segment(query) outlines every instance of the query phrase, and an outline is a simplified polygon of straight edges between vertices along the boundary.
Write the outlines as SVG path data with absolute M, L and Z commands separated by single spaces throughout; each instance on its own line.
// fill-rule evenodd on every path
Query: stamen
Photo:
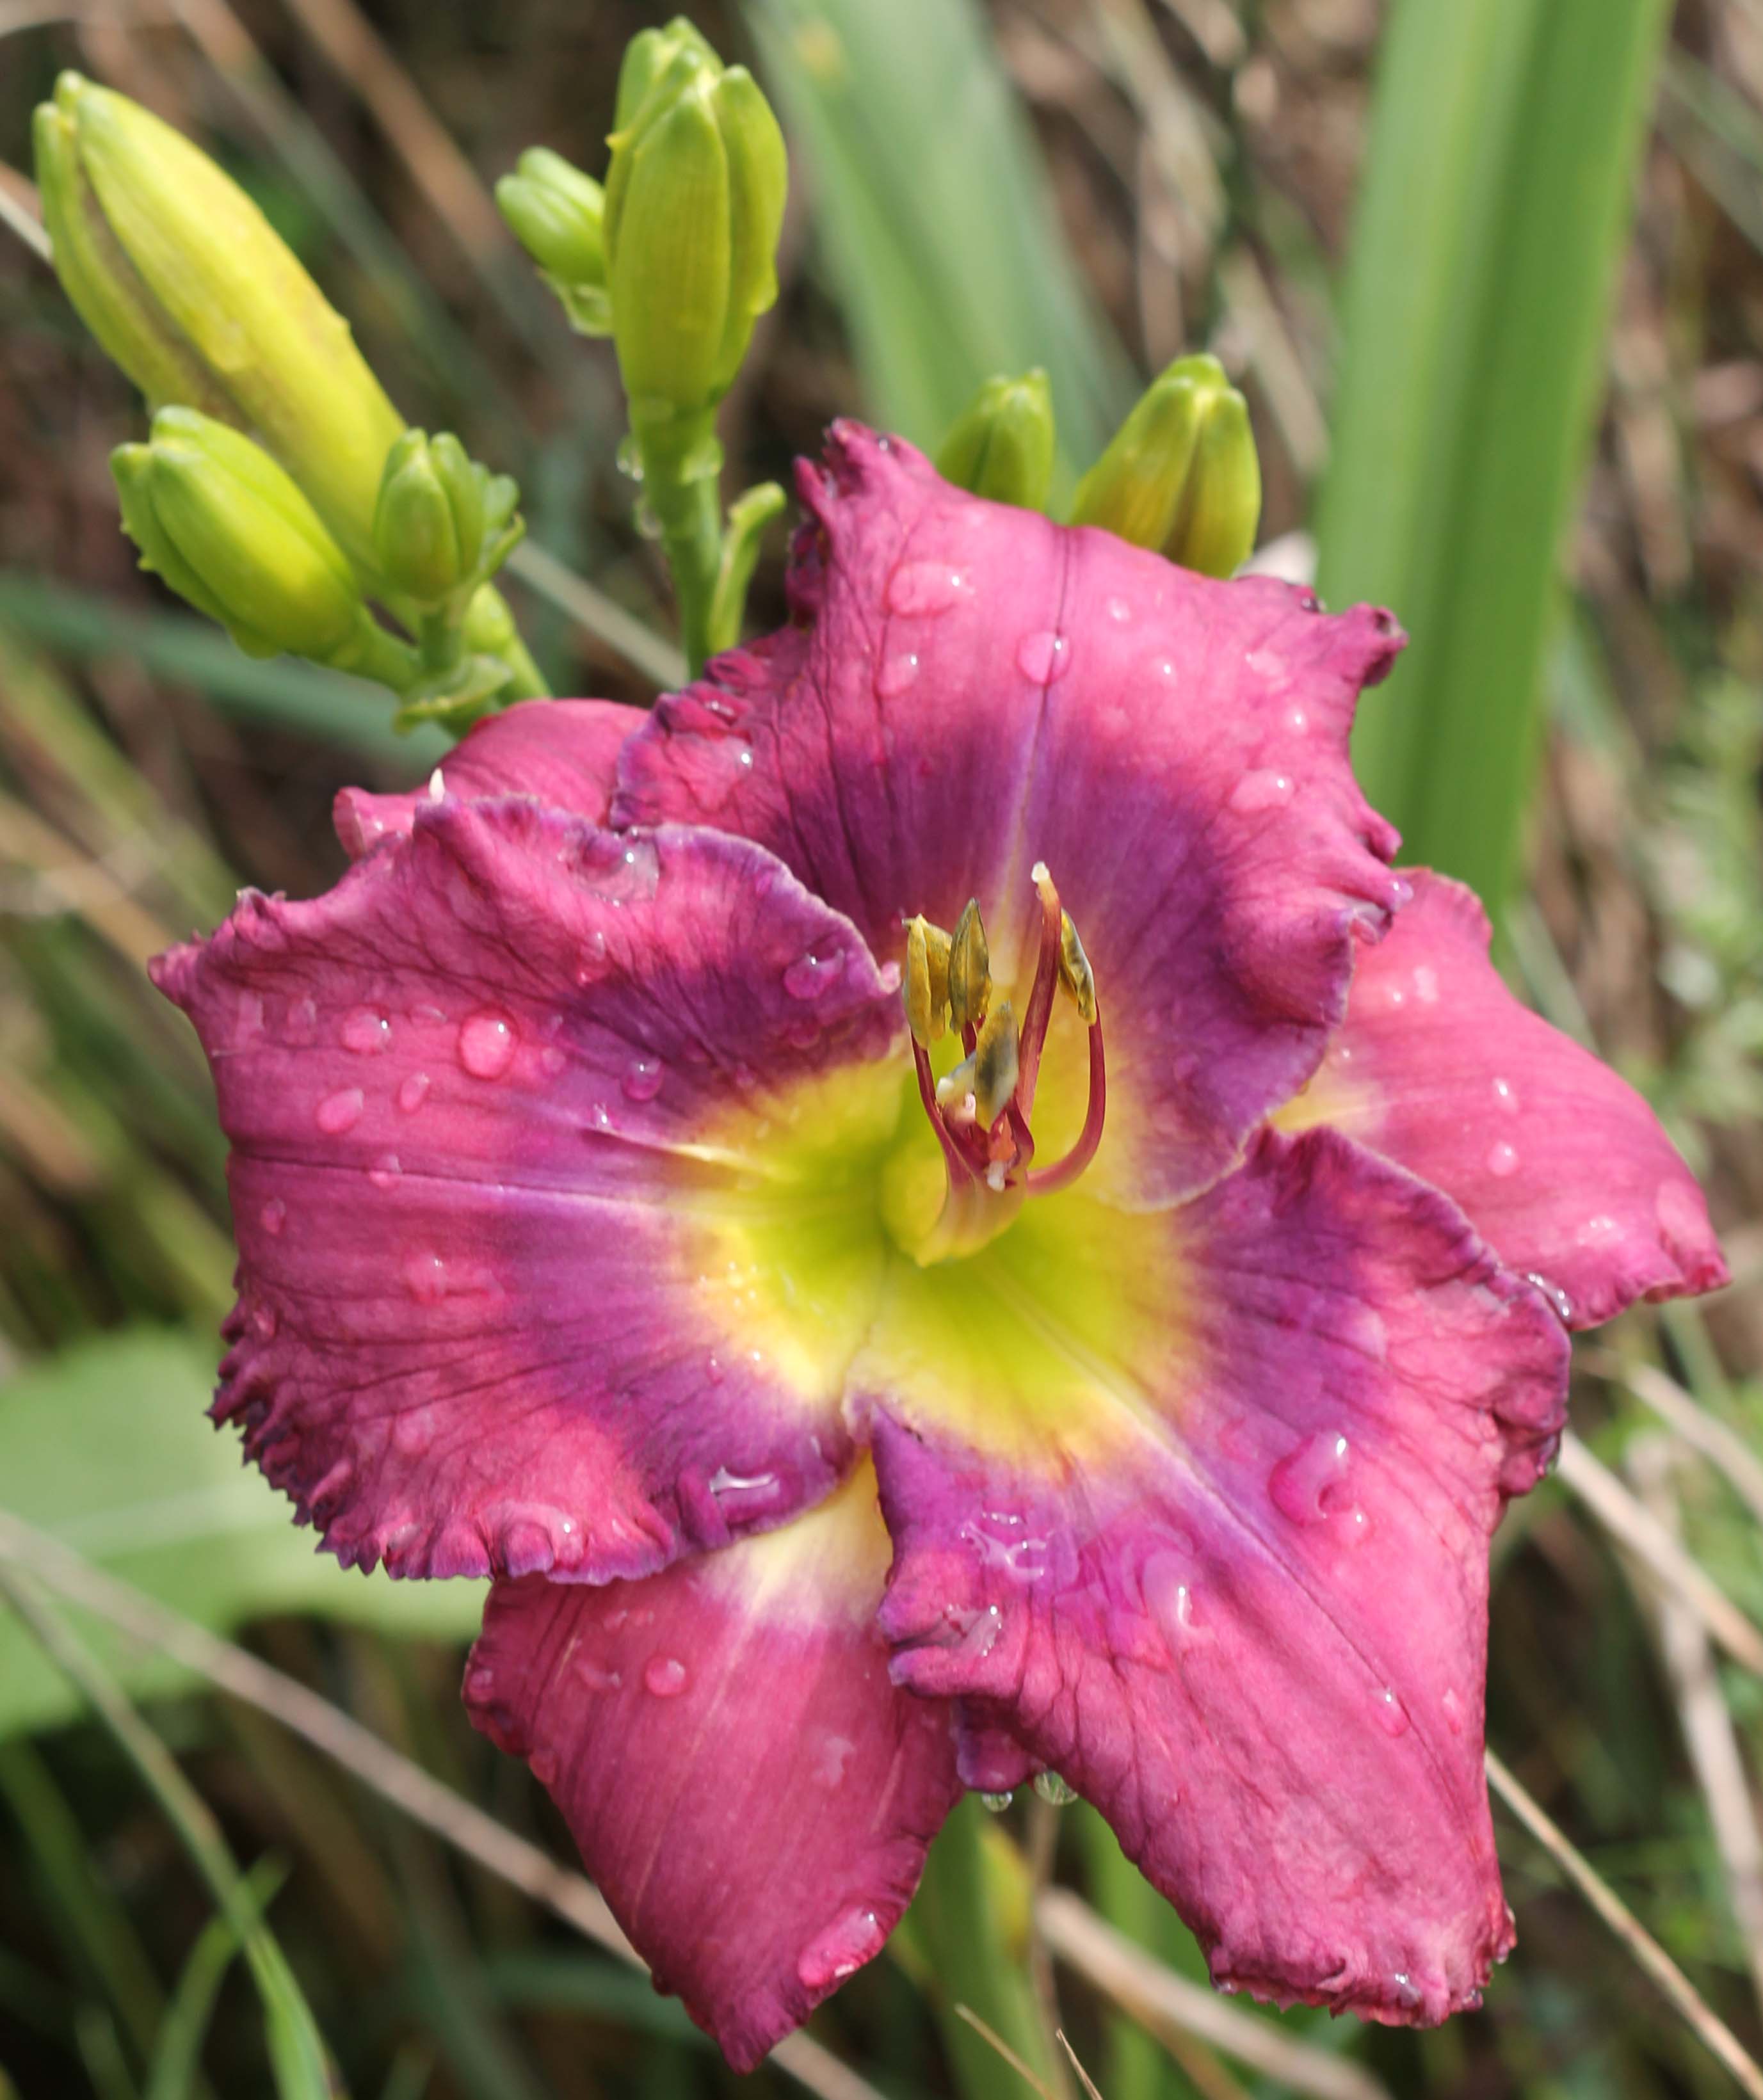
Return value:
M 1094 1159 L 1102 1137 L 1106 1114 L 1106 1074 L 1102 1034 L 1098 1013 L 1089 1027 L 1089 1100 L 1085 1123 L 1072 1149 L 1064 1158 L 1049 1167 L 1028 1171 L 1024 1183 L 1030 1197 L 1055 1193 L 1074 1183 Z
M 1002 999 L 988 1014 L 969 1057 L 936 1084 L 936 1101 L 954 1121 L 974 1121 L 989 1132 L 1017 1092 L 1019 1067 L 1019 1045 L 1011 1002 Z
M 1096 1156 L 1107 1113 L 1105 1060 L 1094 972 L 1044 862 L 1032 870 L 1042 915 L 1035 970 L 1020 1030 L 1010 999 L 995 997 L 987 939 L 977 901 L 970 898 L 950 935 L 919 916 L 908 922 L 904 1000 L 910 1025 L 920 1100 L 938 1140 L 948 1179 L 935 1222 L 923 1217 L 915 1195 L 891 1222 L 902 1246 L 925 1265 L 973 1254 L 1006 1229 L 1027 1196 L 1054 1193 L 1073 1184 Z M 1069 1154 L 1050 1167 L 1036 1168 L 1030 1119 L 1054 999 L 1062 988 L 1089 1029 L 1089 1096 L 1084 1127 Z M 929 1052 L 948 1029 L 957 1033 L 966 1055 L 939 1081 L 934 1077 Z
M 964 1035 L 970 1027 L 977 1028 L 985 1017 L 991 991 L 988 946 L 977 900 L 970 898 L 958 918 L 952 940 L 948 966 L 948 997 L 952 1026 Z M 970 1053 L 974 1045 L 970 1039 L 966 1045 Z
M 952 947 L 951 936 L 920 915 L 908 922 L 904 997 L 909 1025 L 915 1041 L 928 1046 L 940 1039 L 948 1024 L 949 966 Z
M 1058 896 L 1045 862 L 1037 861 L 1030 872 L 1041 905 L 1042 920 L 1036 972 L 1027 1006 L 1022 1034 L 1017 1101 L 1025 1119 L 1032 1108 L 1040 1065 L 1056 989 L 1060 978 L 1062 924 L 1067 924 L 1062 911 Z

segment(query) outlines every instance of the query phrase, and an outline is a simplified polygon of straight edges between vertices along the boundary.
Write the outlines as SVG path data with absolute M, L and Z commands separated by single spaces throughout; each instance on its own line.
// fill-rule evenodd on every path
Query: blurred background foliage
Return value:
M 1148 373 L 1186 349 L 1213 349 L 1250 398 L 1265 464 L 1268 564 L 1396 607 L 1416 646 L 1365 714 L 1359 762 L 1414 852 L 1468 874 L 1501 902 L 1505 962 L 1532 1002 L 1636 1079 L 1710 1183 L 1738 1282 L 1711 1308 L 1636 1313 L 1581 1350 L 1577 1419 L 1588 1449 L 1512 1515 L 1497 1542 L 1489 1740 L 1743 2042 L 1763 2040 L 1763 1863 L 1754 1785 L 1763 1732 L 1763 0 L 725 0 L 688 9 L 722 51 L 753 60 L 787 121 L 796 175 L 775 309 L 723 416 L 730 488 L 783 474 L 833 414 L 858 411 L 930 446 L 989 372 L 1048 368 L 1067 491 Z M 545 1878 L 569 1847 L 539 1788 L 471 1733 L 456 1698 L 472 1586 L 395 1586 L 336 1570 L 201 1420 L 231 1268 L 220 1140 L 194 1038 L 146 987 L 144 958 L 224 911 L 239 882 L 311 894 L 338 871 L 328 805 L 339 783 L 419 779 L 441 745 L 391 736 L 380 696 L 303 666 L 250 662 L 134 571 L 105 462 L 142 418 L 29 247 L 29 112 L 73 63 L 201 139 L 252 192 L 346 313 L 404 413 L 520 478 L 532 534 L 510 588 L 555 689 L 646 699 L 672 663 L 665 585 L 614 465 L 621 410 L 608 349 L 573 339 L 496 217 L 487 186 L 534 142 L 599 169 L 622 44 L 665 9 L 630 0 L 0 0 L 1 215 L 0 432 L 0 1507 L 238 1648 L 181 1652 L 80 1615 L 89 1678 L 136 1696 L 176 1762 L 142 1762 L 9 1615 L 0 1619 L 0 2096 L 298 2093 L 303 1992 L 352 2093 L 399 2100 L 705 2093 L 736 2084 L 677 2010 L 592 1937 L 592 1892 Z M 1201 1972 L 1192 1943 L 1085 1811 L 1024 1798 L 1000 1819 L 961 1818 L 943 1874 L 976 1902 L 965 1935 L 947 1894 L 814 2019 L 812 2052 L 755 2078 L 843 2097 L 1029 2090 L 952 2008 L 974 1935 L 1010 1961 L 1059 2010 L 1106 2100 L 1276 2094 L 1712 2096 L 1733 2085 L 1528 1835 L 1498 1818 L 1521 1948 L 1481 2012 L 1426 2037 L 1257 2014 L 1209 2028 L 1179 1987 Z M 201 1681 L 312 1697 L 325 1750 Z M 1151 1961 L 1086 1956 L 1090 1904 Z M 755 587 L 756 623 L 780 616 L 781 530 Z M 351 1719 L 409 1762 L 376 1764 Z M 191 1836 L 188 1782 L 216 1820 Z

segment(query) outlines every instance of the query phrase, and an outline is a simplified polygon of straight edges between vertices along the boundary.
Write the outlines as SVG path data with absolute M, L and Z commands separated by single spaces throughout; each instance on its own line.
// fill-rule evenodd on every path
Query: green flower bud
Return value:
M 126 528 L 140 550 L 143 562 L 198 610 L 222 623 L 247 654 L 265 657 L 288 651 L 326 662 L 351 662 L 360 649 L 363 622 L 372 626 L 347 560 L 298 488 L 266 452 L 228 426 L 192 410 L 172 407 L 155 417 L 150 443 L 118 447 L 112 461 Z
M 371 576 L 371 528 L 382 465 L 403 422 L 355 346 L 348 329 L 254 203 L 192 143 L 131 101 L 68 72 L 36 117 L 37 164 L 55 261 L 68 294 L 107 351 L 145 393 L 151 406 L 192 405 L 255 435 L 303 491 L 338 543 L 366 577 Z
M 376 512 L 373 545 L 380 568 L 394 590 L 423 607 L 437 607 L 464 589 L 474 589 L 507 553 L 520 528 L 510 527 L 519 497 L 515 483 L 470 460 L 458 439 L 446 432 L 431 438 L 413 428 L 403 433 L 387 457 Z
M 643 445 L 702 446 L 706 418 L 731 385 L 747 349 L 755 318 L 776 299 L 775 254 L 788 183 L 783 137 L 764 95 L 744 68 L 723 68 L 696 31 L 679 24 L 634 41 L 620 84 L 621 127 L 612 135 L 604 229 L 613 332 L 634 430 Z
M 621 61 L 615 105 L 614 131 L 624 130 L 634 121 L 639 108 L 659 79 L 683 53 L 714 74 L 722 71 L 722 63 L 713 46 L 690 20 L 678 15 L 664 27 L 643 30 L 630 40 Z
M 1033 510 L 1044 508 L 1050 488 L 1055 445 L 1055 427 L 1048 374 L 1038 367 L 1018 378 L 996 376 L 983 383 L 971 404 L 950 430 L 935 464 L 945 479 L 979 496 Z
M 505 220 L 539 267 L 579 332 L 601 336 L 611 333 L 611 308 L 607 295 L 603 227 L 604 195 L 600 185 L 560 156 L 546 148 L 532 148 L 521 155 L 515 174 L 502 178 L 496 185 L 496 199 Z
M 1253 549 L 1261 506 L 1260 469 L 1245 403 L 1214 357 L 1200 355 L 1173 362 L 1146 390 L 1107 448 L 1079 485 L 1071 522 L 1098 525 L 1202 573 L 1221 577 L 1232 574 Z

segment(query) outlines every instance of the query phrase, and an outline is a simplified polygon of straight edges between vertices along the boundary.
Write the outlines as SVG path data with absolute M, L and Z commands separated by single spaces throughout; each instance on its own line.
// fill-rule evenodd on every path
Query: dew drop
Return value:
M 833 1792 L 843 1784 L 848 1764 L 856 1749 L 853 1740 L 829 1732 L 823 1734 L 815 1746 L 815 1760 L 811 1768 L 812 1778 L 824 1789 Z
M 460 1026 L 456 1052 L 460 1065 L 472 1077 L 492 1081 L 505 1073 L 514 1058 L 517 1039 L 514 1024 L 506 1015 L 495 1009 L 484 1008 L 468 1016 Z
M 908 689 L 917 678 L 921 668 L 920 658 L 915 651 L 902 651 L 890 656 L 880 666 L 875 677 L 875 690 L 883 699 L 895 697 Z
M 395 1186 L 401 1176 L 401 1166 L 397 1154 L 388 1152 L 378 1156 L 369 1170 L 369 1179 L 373 1186 L 381 1190 L 387 1190 Z
M 658 1654 L 651 1656 L 645 1664 L 643 1674 L 645 1688 L 652 1695 L 660 1698 L 670 1698 L 679 1695 L 687 1688 L 688 1674 L 685 1665 L 677 1658 Z
M 349 1088 L 334 1092 L 320 1101 L 315 1112 L 315 1121 L 320 1132 L 329 1135 L 339 1135 L 349 1130 L 359 1121 L 365 1110 L 365 1097 L 361 1088 Z
M 930 617 L 947 611 L 963 597 L 972 595 L 973 585 L 965 571 L 946 562 L 920 562 L 902 565 L 890 578 L 886 593 L 887 607 L 895 613 Z
M 1058 1773 L 1050 1771 L 1042 1771 L 1035 1775 L 1032 1782 L 1035 1792 L 1042 1800 L 1056 1807 L 1068 1806 L 1078 1798 L 1076 1792 Z
M 1178 677 L 1177 668 L 1173 660 L 1165 658 L 1158 660 L 1153 667 L 1155 674 L 1160 682 L 1165 684 L 1174 684 Z
M 464 1689 L 467 1698 L 480 1701 L 487 1699 L 494 1688 L 495 1672 L 488 1666 L 478 1666 L 469 1670 L 466 1678 Z
M 1454 1734 L 1460 1734 L 1464 1730 L 1465 1718 L 1462 1701 L 1455 1690 L 1447 1688 L 1442 1696 L 1441 1709 L 1447 1725 Z
M 1438 1004 L 1440 996 L 1437 973 L 1431 966 L 1423 965 L 1416 967 L 1412 975 L 1416 995 L 1422 1004 L 1431 1005 Z
M 1106 610 L 1108 618 L 1116 624 L 1124 625 L 1130 623 L 1133 617 L 1133 610 L 1129 602 L 1123 598 L 1114 596 L 1107 601 Z
M 838 980 L 844 968 L 845 951 L 837 948 L 825 956 L 810 951 L 787 967 L 783 976 L 784 989 L 791 997 L 802 1000 L 818 1000 Z
M 723 1368 L 717 1356 L 712 1354 L 706 1361 L 705 1373 L 708 1382 L 713 1386 L 721 1384 L 724 1376 Z
M 280 1237 L 285 1228 L 287 1215 L 285 1204 L 281 1198 L 273 1198 L 264 1204 L 259 1214 L 262 1228 L 271 1238 Z
M 1014 1799 L 1014 1791 L 981 1792 L 979 1798 L 983 1806 L 992 1814 L 1001 1814 L 1009 1810 Z
M 1422 1992 L 1413 1984 L 1408 1972 L 1394 1971 L 1391 1978 L 1393 1992 L 1399 2005 L 1405 2010 L 1412 2010 L 1421 2004 Z
M 291 1003 L 287 1010 L 285 1031 L 289 1041 L 298 1044 L 312 1042 L 316 1028 L 317 1010 L 316 1003 L 309 995 Z
M 1589 1247 L 1607 1246 L 1620 1237 L 1620 1227 L 1613 1217 L 1606 1214 L 1597 1214 L 1587 1220 L 1577 1230 L 1575 1236 L 1577 1245 Z
M 1499 1105 L 1509 1113 L 1517 1113 L 1519 1105 L 1516 1092 L 1509 1081 L 1503 1077 L 1496 1077 L 1492 1082 L 1492 1091 Z
M 401 1269 L 404 1283 L 411 1297 L 420 1304 L 433 1304 L 440 1302 L 446 1296 L 448 1286 L 445 1264 L 440 1255 L 431 1253 L 413 1252 L 404 1257 Z
M 1337 1431 L 1323 1431 L 1308 1436 L 1275 1465 L 1269 1477 L 1269 1496 L 1281 1514 L 1294 1524 L 1311 1524 L 1326 1520 L 1344 1501 L 1350 1462 L 1349 1438 Z
M 419 1071 L 409 1074 L 400 1085 L 395 1097 L 396 1105 L 400 1112 L 406 1115 L 413 1114 L 421 1106 L 431 1088 L 431 1081 L 427 1073 Z
M 574 973 L 575 983 L 584 990 L 604 975 L 607 968 L 608 943 L 603 930 L 594 929 L 578 951 Z
M 663 1080 L 663 1067 L 660 1059 L 652 1056 L 643 1056 L 634 1059 L 623 1074 L 621 1083 L 623 1092 L 633 1101 L 641 1103 L 653 1100 L 661 1090 Z
M 259 1339 L 267 1341 L 273 1339 L 278 1330 L 278 1317 L 273 1308 L 265 1304 L 258 1304 L 250 1312 L 250 1323 L 253 1334 Z
M 1305 735 L 1309 728 L 1309 717 L 1303 707 L 1293 705 L 1287 712 L 1284 718 L 1286 728 L 1293 735 Z
M 373 1055 L 384 1052 L 391 1045 L 392 1030 L 389 1017 L 381 1009 L 365 1005 L 354 1008 L 345 1017 L 340 1028 L 340 1039 L 345 1049 L 356 1055 Z
M 873 1909 L 855 1906 L 811 1940 L 798 1961 L 798 1976 L 804 1989 L 819 1992 L 852 1974 L 878 1951 L 887 1935 Z
M 1068 637 L 1053 630 L 1040 630 L 1029 634 L 1018 645 L 1017 664 L 1023 676 L 1036 684 L 1049 685 L 1061 678 L 1070 668 L 1072 653 Z
M 1519 1164 L 1519 1156 L 1514 1147 L 1507 1141 L 1496 1141 L 1490 1149 L 1485 1161 L 1488 1172 L 1497 1178 L 1508 1178 L 1517 1171 Z
M 1540 1273 L 1531 1271 L 1525 1279 L 1542 1292 L 1564 1326 L 1571 1326 L 1573 1315 L 1572 1300 L 1566 1290 Z
M 1248 772 L 1237 782 L 1228 799 L 1230 806 L 1239 812 L 1252 813 L 1286 805 L 1295 792 L 1295 783 L 1289 775 L 1269 769 L 1258 769 Z
M 1379 1724 L 1386 1734 L 1398 1739 L 1407 1732 L 1411 1725 L 1409 1714 L 1392 1688 L 1385 1687 L 1379 1690 L 1373 1702 L 1374 1712 Z

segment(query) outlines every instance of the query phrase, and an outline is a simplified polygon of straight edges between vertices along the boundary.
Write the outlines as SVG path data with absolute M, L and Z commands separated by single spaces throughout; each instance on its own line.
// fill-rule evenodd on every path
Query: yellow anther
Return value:
M 1060 984 L 1075 1001 L 1080 1019 L 1088 1026 L 1094 1026 L 1098 1015 L 1094 973 L 1069 914 L 1061 913 L 1059 968 Z
M 974 1052 L 936 1085 L 936 1100 L 955 1122 L 970 1120 L 988 1129 L 1010 1101 L 1016 1087 L 1019 1068 L 1018 1038 L 1012 1004 L 1005 999 L 992 1009 L 979 1030 Z
M 948 1024 L 949 982 L 952 936 L 920 915 L 908 922 L 907 960 L 904 995 L 909 1025 L 915 1040 L 927 1047 L 941 1039 Z
M 948 965 L 948 994 L 951 1024 L 958 1032 L 969 1026 L 979 1026 L 986 1014 L 990 998 L 989 951 L 977 900 L 970 898 L 959 916 L 952 937 Z

